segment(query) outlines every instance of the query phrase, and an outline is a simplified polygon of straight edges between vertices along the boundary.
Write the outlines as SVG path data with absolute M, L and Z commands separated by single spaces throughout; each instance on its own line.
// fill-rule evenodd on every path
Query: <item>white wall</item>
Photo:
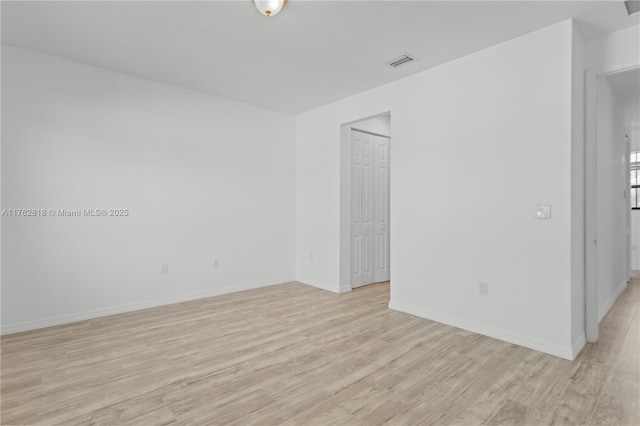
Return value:
M 391 206 L 391 307 L 568 358 L 573 357 L 571 333 L 571 282 L 572 24 L 567 21 L 389 84 L 297 116 L 297 277 L 300 281 L 339 292 L 340 250 L 340 126 L 344 123 L 390 110 L 393 118 L 393 136 Z M 552 220 L 534 220 L 535 204 L 552 204 Z M 489 296 L 478 296 L 479 281 L 489 282 Z
M 631 264 L 632 270 L 636 271 L 640 271 L 640 210 L 632 210 L 631 215 L 631 226 L 632 238 L 631 242 L 632 246 L 631 259 Z
M 631 242 L 632 246 L 631 259 L 631 265 L 633 270 L 640 271 L 640 210 L 631 210 L 631 233 L 632 237 Z M 631 151 L 640 151 L 640 130 L 636 121 L 634 128 L 633 126 L 630 136 L 631 140 Z
M 585 44 L 585 69 L 615 66 L 625 66 L 634 65 L 640 63 L 640 51 L 639 47 L 640 33 L 640 26 L 635 26 L 599 37 L 587 40 Z
M 632 151 L 636 151 L 640 150 L 640 127 L 638 122 L 637 122 L 632 126 L 630 138 L 631 136 L 631 149 Z
M 626 261 L 627 257 L 626 223 L 628 208 L 628 199 L 624 198 L 624 192 L 629 184 L 629 177 L 626 170 L 625 121 L 624 111 L 606 78 L 599 78 L 597 84 L 597 147 L 598 175 L 597 194 L 598 211 L 597 215 L 598 269 L 598 320 L 606 314 L 624 287 L 628 278 L 628 274 Z
M 368 119 L 362 120 L 351 124 L 351 127 L 357 129 L 378 134 L 381 135 L 391 137 L 391 119 L 390 114 L 385 114 L 379 116 Z
M 130 217 L 2 217 L 2 328 L 4 333 L 133 309 L 292 280 L 295 272 L 295 117 L 281 113 L 91 67 L 19 49 L 2 46 L 2 208 L 43 208 L 48 209 L 129 208 Z M 163 263 L 169 264 L 169 275 L 159 274 Z M 220 267 L 214 268 L 213 259 L 220 259 Z
M 572 36 L 572 108 L 571 167 L 571 298 L 572 325 L 571 330 L 571 339 L 574 353 L 578 353 L 586 342 L 585 327 L 585 295 L 586 291 L 585 280 L 585 171 L 585 97 L 584 40 L 574 24 Z

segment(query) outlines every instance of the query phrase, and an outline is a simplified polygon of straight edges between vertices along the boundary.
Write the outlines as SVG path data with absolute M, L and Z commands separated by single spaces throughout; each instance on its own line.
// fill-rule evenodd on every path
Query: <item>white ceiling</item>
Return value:
M 618 101 L 623 107 L 632 127 L 638 126 L 640 119 L 640 69 L 636 68 L 631 70 L 614 74 L 606 77 L 612 88 Z
M 2 43 L 63 57 L 79 62 L 292 113 L 299 113 L 395 80 L 572 17 L 581 16 L 581 30 L 588 37 L 639 23 L 637 17 L 628 18 L 622 2 L 600 1 L 428 1 L 290 1 L 278 16 L 269 18 L 260 15 L 249 0 L 222 2 L 183 1 L 103 2 L 90 1 L 56 2 L 2 1 Z M 385 62 L 405 52 L 411 53 L 421 60 L 398 69 L 389 68 Z

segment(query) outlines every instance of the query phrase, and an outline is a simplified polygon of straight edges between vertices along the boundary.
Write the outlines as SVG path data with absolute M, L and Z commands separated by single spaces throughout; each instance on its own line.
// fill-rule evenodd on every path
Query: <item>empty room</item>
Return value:
M 325 1 L 287 0 L 175 1 L 1 1 L 1 176 L 0 425 L 498 425 L 640 425 L 640 1 Z

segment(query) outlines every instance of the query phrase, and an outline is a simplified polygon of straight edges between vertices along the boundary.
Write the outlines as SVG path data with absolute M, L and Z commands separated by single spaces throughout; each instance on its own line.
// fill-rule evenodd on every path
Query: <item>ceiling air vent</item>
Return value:
M 393 67 L 394 68 L 398 67 L 404 64 L 412 62 L 416 60 L 416 58 L 408 54 L 404 54 L 391 60 L 387 62 L 389 66 Z
M 634 0 L 632 1 L 625 1 L 625 5 L 627 10 L 628 15 L 631 16 L 639 13 L 640 11 L 640 1 Z

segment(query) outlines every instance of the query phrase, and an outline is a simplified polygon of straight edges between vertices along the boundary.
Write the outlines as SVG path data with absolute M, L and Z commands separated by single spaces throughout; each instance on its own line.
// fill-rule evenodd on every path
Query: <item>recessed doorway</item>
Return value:
M 390 112 L 342 125 L 341 152 L 342 161 L 341 184 L 341 292 L 362 286 L 390 280 L 390 174 L 391 128 Z
M 637 199 L 637 174 L 633 172 L 637 165 L 637 156 L 632 155 L 638 145 L 638 113 L 640 106 L 640 67 L 636 64 L 624 67 L 590 70 L 586 74 L 586 126 L 585 235 L 585 269 L 586 292 L 585 305 L 586 341 L 594 343 L 598 341 L 598 326 L 632 277 L 633 259 L 637 252 L 634 248 L 634 233 L 633 220 Z

